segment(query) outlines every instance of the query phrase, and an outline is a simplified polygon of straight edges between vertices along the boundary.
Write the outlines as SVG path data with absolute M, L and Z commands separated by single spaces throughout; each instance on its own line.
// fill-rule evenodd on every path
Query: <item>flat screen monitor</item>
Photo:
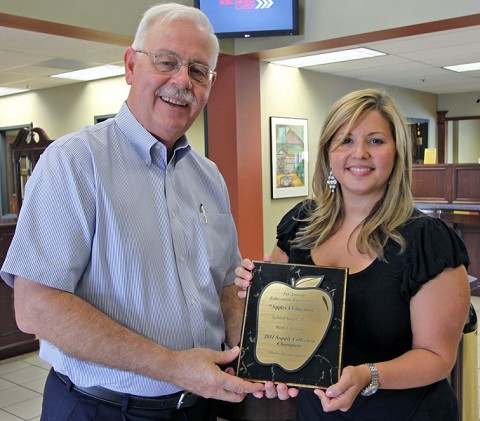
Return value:
M 194 0 L 194 5 L 205 13 L 211 22 L 216 34 L 218 38 L 243 38 L 288 35 L 299 35 L 299 0 Z

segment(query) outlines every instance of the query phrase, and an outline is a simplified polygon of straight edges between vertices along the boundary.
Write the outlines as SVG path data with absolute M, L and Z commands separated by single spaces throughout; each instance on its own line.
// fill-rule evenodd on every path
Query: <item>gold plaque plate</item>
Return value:
M 237 367 L 237 376 L 256 381 L 272 381 L 298 387 L 317 388 L 325 388 L 336 382 L 340 376 L 346 284 L 348 269 L 316 266 L 268 263 L 256 261 L 252 282 L 247 294 L 241 341 L 242 350 Z

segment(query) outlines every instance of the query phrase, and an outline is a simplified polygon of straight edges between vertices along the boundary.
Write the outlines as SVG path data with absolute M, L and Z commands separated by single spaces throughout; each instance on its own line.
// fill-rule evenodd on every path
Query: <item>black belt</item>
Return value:
M 178 409 L 186 407 L 191 407 L 200 401 L 201 397 L 185 391 L 174 394 L 157 397 L 144 397 L 117 392 L 97 386 L 91 387 L 83 387 L 74 385 L 68 377 L 60 373 L 55 372 L 59 379 L 66 385 L 71 385 L 73 389 L 86 396 L 116 405 L 123 405 L 128 399 L 128 407 L 132 408 L 151 409 L 155 409 L 159 410 L 164 409 Z

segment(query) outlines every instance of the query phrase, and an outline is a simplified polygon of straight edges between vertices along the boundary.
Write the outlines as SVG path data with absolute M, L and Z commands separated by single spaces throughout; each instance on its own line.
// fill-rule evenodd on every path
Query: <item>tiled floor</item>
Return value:
M 0 421 L 40 420 L 43 388 L 50 366 L 38 357 L 37 353 L 31 353 L 22 356 L 2 361 L 0 361 Z
M 11 359 L 0 361 L 0 421 L 40 420 L 43 386 L 50 367 L 50 366 L 38 357 L 37 353 L 32 353 Z M 480 297 L 472 297 L 472 302 L 478 315 L 480 316 Z M 480 366 L 480 341 L 477 341 L 479 349 L 479 368 Z M 480 395 L 480 384 L 479 386 L 479 397 Z

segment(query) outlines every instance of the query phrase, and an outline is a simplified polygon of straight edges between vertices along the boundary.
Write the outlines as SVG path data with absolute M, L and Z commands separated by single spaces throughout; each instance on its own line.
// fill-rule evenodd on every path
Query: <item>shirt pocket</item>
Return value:
M 228 214 L 203 213 L 199 212 L 198 216 L 209 259 L 210 271 L 216 282 L 220 278 L 222 283 L 232 263 L 232 259 L 236 252 L 237 246 L 237 238 L 234 224 L 232 216 Z

